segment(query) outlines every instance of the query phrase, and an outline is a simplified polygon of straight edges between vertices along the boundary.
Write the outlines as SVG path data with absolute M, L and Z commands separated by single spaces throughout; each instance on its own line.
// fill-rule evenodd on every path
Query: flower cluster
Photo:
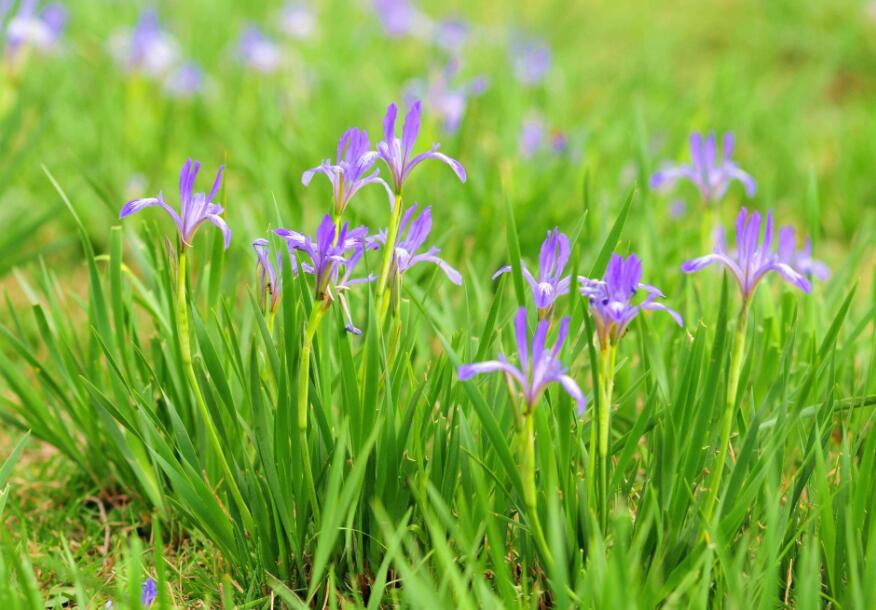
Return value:
M 21 0 L 17 11 L 9 17 L 5 27 L 6 56 L 13 59 L 22 49 L 30 47 L 42 53 L 49 53 L 57 49 L 60 43 L 60 38 L 67 20 L 67 12 L 61 4 L 55 3 L 46 4 L 42 9 L 38 11 L 38 0 Z M 0 18 L 3 18 L 11 3 L 7 2 L 0 6 Z

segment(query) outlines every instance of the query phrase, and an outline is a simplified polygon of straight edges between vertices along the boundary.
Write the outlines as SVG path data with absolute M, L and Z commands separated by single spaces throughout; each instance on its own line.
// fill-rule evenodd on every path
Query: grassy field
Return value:
M 64 0 L 62 12 L 41 2 L 0 3 L 5 50 L 0 83 L 0 499 L 0 605 L 5 608 L 190 608 L 867 608 L 876 604 L 876 434 L 875 180 L 876 8 L 860 1 L 498 2 L 325 1 L 294 4 L 196 0 L 152 5 L 104 0 Z M 440 149 L 408 175 L 402 123 L 417 98 L 423 112 L 412 154 Z M 742 207 L 776 224 L 737 240 L 736 221 Z M 369 142 L 337 162 L 338 139 L 352 126 L 368 132 Z M 719 154 L 714 163 L 690 148 L 690 134 L 717 134 Z M 192 198 L 178 176 L 189 158 L 201 163 Z M 400 218 L 413 205 L 431 206 L 431 227 Z M 685 179 L 659 186 L 659 172 L 691 163 Z M 384 124 L 390 103 L 398 104 L 394 143 Z M 641 259 L 642 280 L 611 253 Z M 721 153 L 726 132 L 735 136 L 731 167 Z M 717 249 L 719 262 L 701 270 L 695 260 Z M 792 253 L 778 234 L 787 225 L 796 230 Z M 354 183 L 378 170 L 385 185 Z M 302 174 L 330 159 L 307 185 Z

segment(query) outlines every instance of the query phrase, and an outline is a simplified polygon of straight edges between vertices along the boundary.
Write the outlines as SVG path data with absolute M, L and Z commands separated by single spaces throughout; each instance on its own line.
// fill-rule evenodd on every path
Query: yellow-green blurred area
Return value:
M 578 2 L 428 2 L 417 8 L 432 21 L 458 17 L 469 22 L 471 36 L 460 52 L 460 79 L 484 75 L 490 84 L 485 93 L 471 99 L 458 134 L 445 134 L 426 102 L 424 143 L 435 140 L 467 166 L 470 182 L 461 186 L 438 168 L 414 186 L 408 198 L 438 206 L 455 227 L 449 247 L 461 249 L 464 236 L 476 240 L 479 255 L 496 262 L 503 255 L 488 239 L 504 192 L 510 196 L 519 216 L 539 227 L 535 235 L 521 235 L 524 246 L 537 244 L 544 227 L 571 222 L 581 216 L 581 179 L 588 173 L 597 200 L 616 207 L 625 189 L 666 160 L 688 160 L 687 137 L 693 131 L 735 132 L 735 160 L 756 178 L 760 192 L 750 206 L 777 209 L 780 217 L 830 241 L 837 254 L 871 225 L 873 146 L 872 94 L 876 91 L 876 7 L 860 2 L 775 1 L 767 2 Z M 40 165 L 46 165 L 69 194 L 99 246 L 122 203 L 130 198 L 164 193 L 173 201 L 178 169 L 189 155 L 201 160 L 207 172 L 224 162 L 228 169 L 224 202 L 239 250 L 278 221 L 309 225 L 327 209 L 328 184 L 301 185 L 300 173 L 332 155 L 341 131 L 353 125 L 368 129 L 373 143 L 380 139 L 382 114 L 389 101 L 403 102 L 409 80 L 433 77 L 447 65 L 448 54 L 418 35 L 387 36 L 370 2 L 313 2 L 317 26 L 312 36 L 295 39 L 283 35 L 276 15 L 281 3 L 169 2 L 153 5 L 162 27 L 178 39 L 181 55 L 198 62 L 206 74 L 206 91 L 190 99 L 174 99 L 152 78 L 127 72 L 112 56 L 110 40 L 120 28 L 132 28 L 145 4 L 99 0 L 65 2 L 69 15 L 61 49 L 49 57 L 34 53 L 6 69 L 3 96 L 0 214 L 3 273 L 46 247 L 65 265 L 76 260 L 70 223 Z M 527 88 L 513 79 L 508 49 L 518 36 L 541 38 L 552 48 L 552 65 L 544 82 Z M 281 46 L 283 67 L 268 75 L 247 68 L 237 59 L 238 37 L 248 25 L 257 25 Z M 521 158 L 519 141 L 524 120 L 535 113 L 542 116 L 547 130 L 568 136 L 571 154 Z M 699 203 L 693 188 L 680 187 L 670 195 L 646 196 L 655 222 L 695 226 Z M 365 193 L 352 212 L 365 222 L 380 222 L 386 205 L 382 193 Z M 741 189 L 733 188 L 720 213 L 729 222 L 742 202 Z M 667 210 L 678 197 L 687 202 L 687 219 L 669 220 Z M 806 209 L 816 188 L 820 209 Z

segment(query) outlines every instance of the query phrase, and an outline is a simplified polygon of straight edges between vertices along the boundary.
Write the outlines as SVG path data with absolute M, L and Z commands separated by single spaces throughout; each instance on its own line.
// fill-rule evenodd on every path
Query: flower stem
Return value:
M 211 415 L 207 407 L 193 367 L 189 330 L 186 272 L 187 263 L 185 246 L 181 246 L 179 253 L 178 262 L 176 317 L 182 362 L 187 381 L 192 389 L 201 418 L 205 425 L 209 439 L 232 496 L 236 502 L 246 524 L 250 531 L 255 531 L 251 515 L 225 457 L 226 450 L 222 445 Z
M 611 436 L 610 432 L 611 404 L 613 391 L 616 355 L 617 349 L 615 345 L 610 344 L 600 350 L 598 386 L 599 397 L 598 430 L 598 446 L 600 471 L 599 475 L 600 487 L 599 497 L 601 526 L 605 532 L 607 525 L 609 504 L 608 483 L 608 455 Z
M 743 304 L 737 322 L 737 326 L 733 338 L 726 401 L 722 419 L 721 435 L 718 455 L 715 464 L 708 496 L 704 512 L 706 522 L 711 520 L 716 503 L 722 476 L 728 453 L 734 418 L 734 411 L 745 350 L 747 319 L 747 304 Z
M 386 301 L 389 296 L 389 288 L 388 283 L 395 251 L 401 217 L 402 200 L 401 194 L 397 194 L 394 203 L 391 214 L 389 229 L 385 246 L 377 288 L 378 302 L 377 310 L 382 322 L 388 309 L 388 304 Z
M 546 565 L 551 565 L 552 557 L 540 521 L 537 508 L 537 499 L 535 449 L 534 413 L 531 409 L 523 413 L 523 425 L 519 432 L 519 441 L 521 456 L 519 464 L 521 480 L 523 488 L 523 496 L 527 522 L 530 524 L 536 543 L 542 555 Z
M 301 441 L 302 455 L 304 473 L 313 510 L 318 519 L 319 511 L 307 440 L 307 427 L 308 421 L 310 362 L 314 339 L 323 317 L 327 309 L 320 301 L 314 301 L 311 313 L 305 332 L 299 364 L 298 399 L 297 422 Z

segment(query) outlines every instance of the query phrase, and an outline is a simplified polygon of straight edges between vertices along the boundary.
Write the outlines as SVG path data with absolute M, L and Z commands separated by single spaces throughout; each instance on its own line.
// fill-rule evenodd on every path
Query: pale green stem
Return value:
M 711 483 L 704 512 L 706 522 L 711 520 L 716 504 L 722 476 L 728 453 L 734 418 L 734 412 L 745 350 L 747 319 L 747 303 L 744 303 L 739 315 L 733 341 L 730 364 L 730 369 L 725 407 L 722 417 L 721 435 L 717 459 L 714 465 Z
M 607 525 L 609 504 L 608 489 L 608 472 L 609 452 L 611 436 L 610 431 L 611 409 L 617 347 L 610 343 L 600 350 L 598 388 L 599 395 L 598 432 L 598 444 L 600 471 L 599 475 L 600 485 L 600 513 L 601 525 L 604 531 Z
M 193 366 L 189 332 L 186 272 L 186 251 L 185 246 L 180 246 L 179 263 L 177 282 L 177 301 L 176 313 L 181 355 L 185 374 L 188 382 L 195 396 L 197 406 L 207 431 L 207 434 L 230 491 L 250 531 L 254 531 L 252 518 L 248 508 L 242 496 L 225 457 L 225 451 L 220 440 L 211 415 L 207 407 L 198 382 Z
M 321 301 L 315 301 L 306 329 L 299 362 L 298 405 L 297 419 L 301 442 L 304 474 L 314 513 L 318 519 L 319 511 L 307 440 L 307 428 L 308 422 L 310 362 L 314 339 L 326 310 Z
M 388 284 L 397 241 L 401 217 L 402 199 L 400 193 L 396 195 L 391 215 L 390 224 L 384 249 L 384 253 L 377 287 L 378 305 L 377 309 L 381 322 L 385 319 L 385 315 L 388 310 L 388 300 L 390 287 Z
M 536 466 L 534 422 L 534 416 L 533 407 L 522 413 L 522 426 L 518 430 L 519 450 L 521 454 L 519 464 L 527 521 L 531 526 L 536 543 L 547 565 L 552 565 L 552 557 L 541 525 L 537 507 Z

